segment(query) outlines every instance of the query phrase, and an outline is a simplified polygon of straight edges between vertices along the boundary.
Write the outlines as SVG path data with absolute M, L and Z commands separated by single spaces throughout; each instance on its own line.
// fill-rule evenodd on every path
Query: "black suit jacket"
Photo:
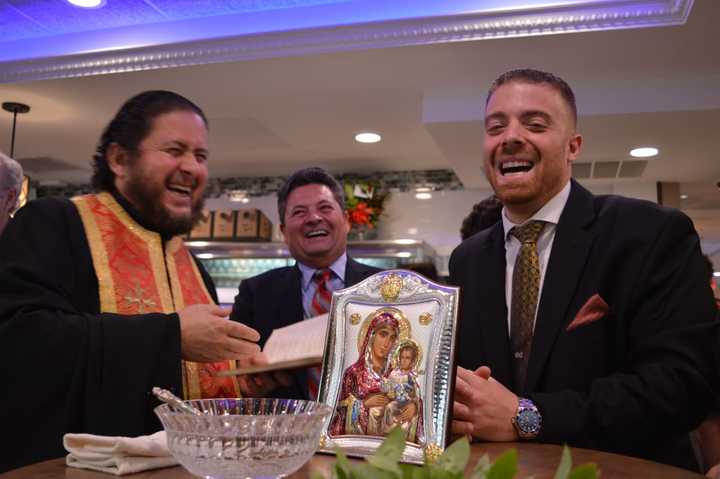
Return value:
M 304 320 L 302 300 L 301 281 L 302 275 L 300 269 L 296 266 L 274 269 L 242 281 L 239 287 L 239 292 L 235 299 L 231 319 L 245 324 L 257 330 L 261 337 L 260 342 L 263 346 L 274 329 L 280 328 Z M 348 256 L 344 281 L 347 288 L 382 270 L 359 263 Z M 273 396 L 306 399 L 308 395 L 307 390 L 307 375 L 304 369 L 293 374 L 294 382 L 289 388 L 282 388 L 273 392 Z
M 714 320 L 715 310 L 695 230 L 685 214 L 644 201 L 612 196 L 595 196 L 573 181 L 569 198 L 558 223 L 540 299 L 524 394 L 534 401 L 544 419 L 539 440 L 626 453 L 696 469 L 686 432 L 696 426 L 707 412 L 718 384 L 718 323 Z M 495 378 L 509 387 L 513 382 L 505 299 L 505 252 L 502 222 L 467 239 L 453 252 L 450 262 L 450 282 L 462 287 L 458 341 L 459 365 L 471 369 L 488 364 Z M 600 320 L 566 331 L 580 309 L 596 293 L 609 305 L 609 313 Z

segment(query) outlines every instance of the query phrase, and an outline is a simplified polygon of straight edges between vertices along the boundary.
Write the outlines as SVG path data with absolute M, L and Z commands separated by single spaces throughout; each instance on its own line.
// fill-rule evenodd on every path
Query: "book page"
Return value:
M 328 314 L 323 314 L 273 331 L 267 341 L 263 350 L 268 360 L 268 364 L 243 367 L 237 369 L 218 371 L 217 376 L 230 376 L 259 373 L 277 370 L 292 369 L 317 365 L 322 363 L 326 331 L 328 320 Z

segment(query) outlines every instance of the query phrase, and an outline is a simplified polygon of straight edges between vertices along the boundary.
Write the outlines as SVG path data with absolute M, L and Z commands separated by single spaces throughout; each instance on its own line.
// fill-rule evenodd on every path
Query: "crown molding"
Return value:
M 562 2 L 559 6 L 539 8 L 519 8 L 471 14 L 426 17 L 407 20 L 374 22 L 354 25 L 257 34 L 142 47 L 0 63 L 0 82 L 5 83 L 47 79 L 67 78 L 246 60 L 404 46 L 604 30 L 680 25 L 685 24 L 694 0 L 578 0 Z

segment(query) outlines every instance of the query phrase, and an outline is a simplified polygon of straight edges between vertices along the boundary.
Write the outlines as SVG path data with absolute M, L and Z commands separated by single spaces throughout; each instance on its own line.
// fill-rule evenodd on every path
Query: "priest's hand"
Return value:
M 490 376 L 490 369 L 486 367 L 479 368 L 474 372 L 458 367 L 455 388 L 455 399 L 453 411 L 452 433 L 460 435 L 468 435 L 486 441 L 515 441 L 519 439 L 512 422 L 518 407 L 518 397 L 499 382 Z
M 246 325 L 227 319 L 230 309 L 212 305 L 191 305 L 179 311 L 181 335 L 181 350 L 183 359 L 198 362 L 213 362 L 231 359 L 240 359 L 247 356 L 259 353 L 260 349 L 256 343 L 260 338 L 259 333 Z
M 264 397 L 280 386 L 286 387 L 292 385 L 292 377 L 287 371 L 274 371 L 266 373 L 250 374 L 238 376 L 238 382 L 241 394 L 245 397 Z M 265 365 L 269 363 L 264 353 L 261 352 L 256 354 L 242 358 L 237 361 L 238 368 Z

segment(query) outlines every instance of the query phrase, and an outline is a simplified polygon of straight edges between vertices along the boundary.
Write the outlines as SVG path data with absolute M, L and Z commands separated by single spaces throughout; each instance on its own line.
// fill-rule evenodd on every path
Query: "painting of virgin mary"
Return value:
M 396 348 L 400 333 L 400 324 L 391 312 L 379 311 L 371 321 L 363 339 L 357 361 L 347 368 L 343 374 L 341 390 L 335 413 L 332 419 L 329 432 L 331 436 L 346 435 L 361 435 L 382 436 L 386 435 L 383 425 L 385 407 L 392 401 L 387 392 L 387 379 L 391 370 L 391 354 Z M 405 413 L 414 416 L 417 412 L 417 405 L 411 403 L 406 406 L 409 410 Z

